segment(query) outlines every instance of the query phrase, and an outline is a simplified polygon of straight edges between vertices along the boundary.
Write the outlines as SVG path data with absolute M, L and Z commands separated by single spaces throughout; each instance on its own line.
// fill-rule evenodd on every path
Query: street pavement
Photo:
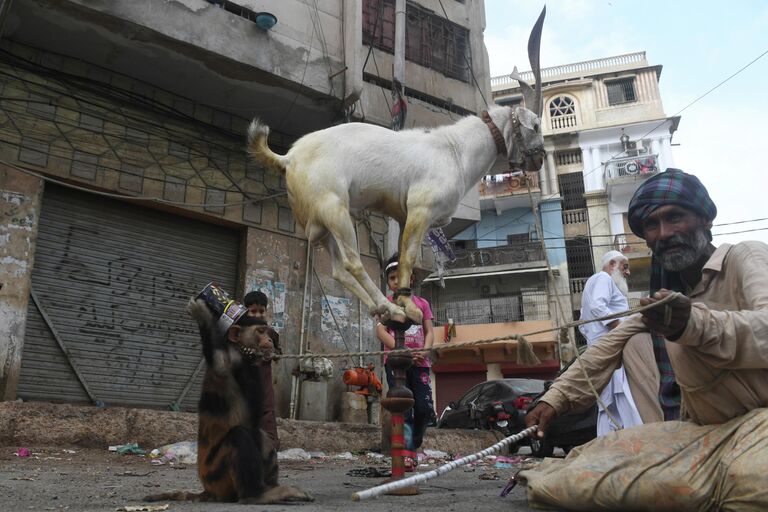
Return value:
M 103 450 L 87 449 L 31 448 L 31 457 L 16 457 L 14 447 L 0 447 L 0 491 L 2 510 L 10 512 L 33 510 L 48 511 L 115 511 L 123 507 L 150 505 L 141 501 L 143 495 L 175 490 L 201 490 L 194 465 L 152 465 L 148 458 L 135 455 L 119 455 Z M 215 512 L 248 510 L 287 511 L 343 511 L 390 512 L 404 506 L 414 510 L 467 511 L 529 511 L 523 489 L 517 487 L 505 498 L 498 496 L 510 478 L 524 465 L 535 463 L 536 459 L 523 455 L 514 456 L 500 463 L 490 459 L 474 466 L 460 468 L 422 484 L 418 496 L 384 496 L 359 502 L 350 500 L 353 493 L 382 483 L 385 479 L 347 475 L 351 468 L 386 467 L 382 461 L 372 456 L 357 455 L 350 460 L 329 457 L 300 461 L 284 461 L 280 463 L 281 483 L 300 487 L 316 497 L 313 503 L 297 505 L 246 506 L 232 504 L 169 502 L 169 512 Z M 419 471 L 432 470 L 444 461 L 435 460 Z

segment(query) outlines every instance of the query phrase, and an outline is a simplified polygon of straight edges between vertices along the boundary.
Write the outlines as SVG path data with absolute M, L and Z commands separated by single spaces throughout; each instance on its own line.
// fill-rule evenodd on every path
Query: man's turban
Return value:
M 635 235 L 644 238 L 643 221 L 654 211 L 660 207 L 670 205 L 677 205 L 693 211 L 710 221 L 716 217 L 717 209 L 704 186 L 697 177 L 674 168 L 670 168 L 648 179 L 637 189 L 630 202 L 628 210 L 628 219 L 629 227 Z

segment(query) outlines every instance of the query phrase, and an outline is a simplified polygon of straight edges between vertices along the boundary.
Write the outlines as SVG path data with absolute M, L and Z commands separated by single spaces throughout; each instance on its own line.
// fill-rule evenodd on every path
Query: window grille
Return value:
M 390 53 L 394 53 L 395 15 L 395 0 L 363 0 L 363 44 L 367 46 L 372 44 L 375 47 Z
M 569 275 L 571 279 L 590 277 L 594 272 L 592 252 L 588 237 L 576 237 L 574 238 L 565 240 L 566 252 L 566 257 L 568 265 Z
M 583 172 L 575 172 L 558 175 L 558 181 L 561 195 L 563 199 L 563 210 L 587 209 L 586 199 L 584 198 L 585 188 L 584 190 Z
M 531 240 L 530 233 L 522 233 L 520 234 L 511 234 L 507 235 L 507 239 L 508 245 L 513 246 L 517 244 L 523 243 L 527 243 Z
M 569 97 L 565 96 L 561 96 L 552 100 L 549 105 L 550 116 L 556 117 L 575 114 L 575 105 L 573 99 Z
M 569 130 L 577 126 L 576 106 L 573 98 L 566 96 L 559 96 L 550 101 L 549 108 L 551 127 L 553 131 L 564 130 Z
M 471 60 L 469 37 L 469 30 L 445 19 L 412 3 L 407 3 L 407 10 L 405 36 L 406 41 L 405 56 L 406 60 L 435 70 L 449 77 L 469 83 L 470 77 L 468 64 Z M 363 43 L 367 45 L 372 44 L 377 48 L 392 54 L 394 50 L 395 16 L 395 0 L 363 0 Z
M 636 97 L 634 85 L 634 78 L 631 77 L 608 82 L 606 84 L 609 105 L 616 105 L 636 101 Z

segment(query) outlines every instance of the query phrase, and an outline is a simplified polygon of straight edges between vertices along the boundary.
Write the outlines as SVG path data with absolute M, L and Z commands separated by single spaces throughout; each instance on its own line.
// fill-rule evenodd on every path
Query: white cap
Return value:
M 618 259 L 627 259 L 625 255 L 618 251 L 613 250 L 605 253 L 602 258 L 601 263 L 601 268 L 603 268 L 607 265 L 612 261 Z

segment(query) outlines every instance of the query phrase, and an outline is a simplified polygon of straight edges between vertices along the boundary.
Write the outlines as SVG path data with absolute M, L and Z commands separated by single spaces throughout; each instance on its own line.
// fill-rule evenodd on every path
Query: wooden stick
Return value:
M 518 442 L 524 438 L 533 434 L 536 432 L 537 426 L 533 425 L 512 436 L 506 438 L 486 449 L 471 455 L 466 456 L 443 465 L 431 471 L 417 474 L 397 481 L 384 484 L 359 492 L 352 494 L 352 501 L 359 501 L 379 495 L 426 481 L 446 473 L 466 464 L 473 462 L 493 453 L 500 451 L 504 447 L 513 443 Z

